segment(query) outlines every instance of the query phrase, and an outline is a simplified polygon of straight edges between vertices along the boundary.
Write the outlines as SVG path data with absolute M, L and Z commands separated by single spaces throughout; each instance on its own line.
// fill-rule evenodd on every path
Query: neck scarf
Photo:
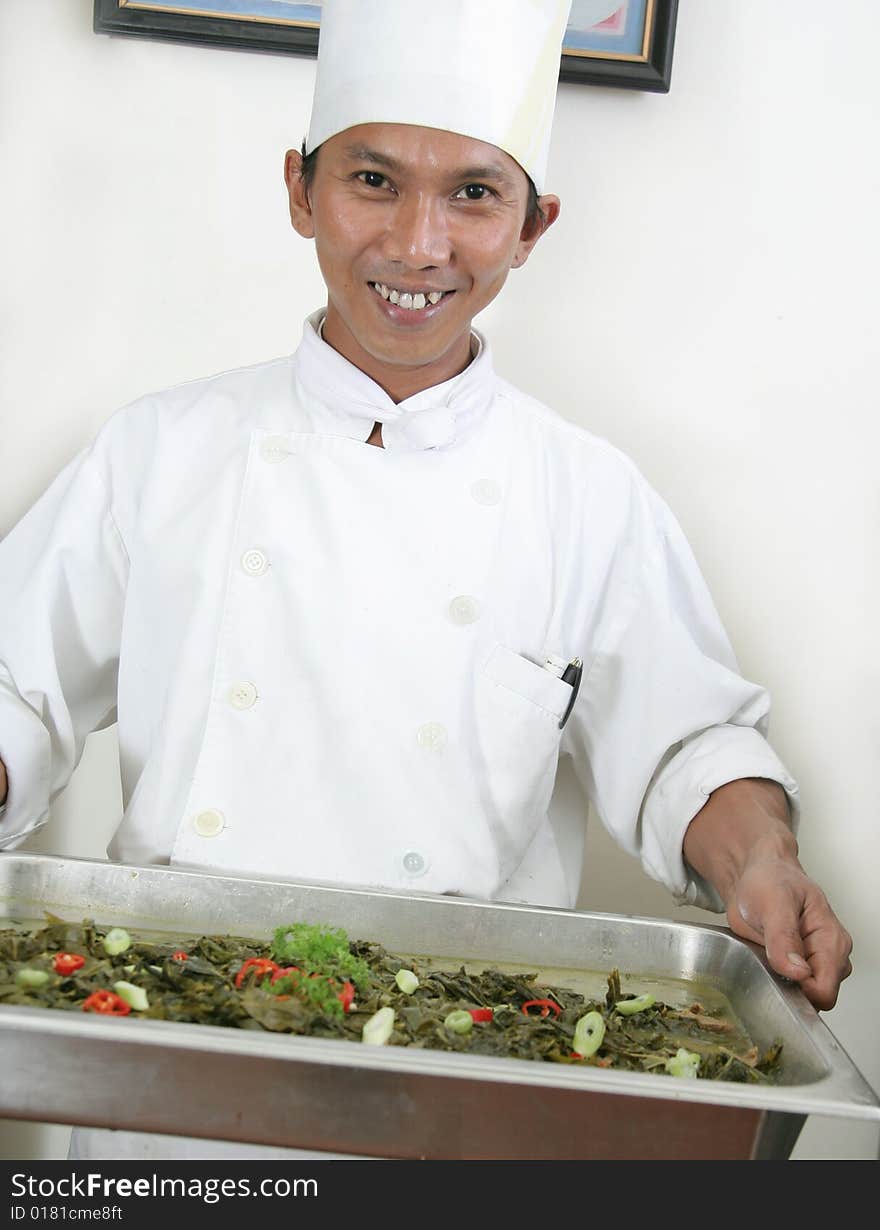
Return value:
M 496 388 L 489 346 L 479 333 L 472 332 L 473 359 L 463 373 L 396 403 L 377 383 L 322 340 L 321 331 L 325 314 L 323 309 L 306 318 L 302 340 L 295 354 L 295 377 L 300 399 L 312 415 L 316 430 L 366 440 L 375 422 L 382 424 L 383 447 L 394 452 L 440 448 L 458 441 L 480 421 L 492 402 Z

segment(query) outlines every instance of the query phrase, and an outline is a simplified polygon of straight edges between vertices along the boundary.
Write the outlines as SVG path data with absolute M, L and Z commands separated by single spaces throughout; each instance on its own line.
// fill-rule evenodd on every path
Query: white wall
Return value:
M 682 0 L 670 95 L 565 84 L 560 90 L 549 186 L 563 197 L 563 218 L 482 319 L 504 375 L 629 452 L 675 509 L 701 562 L 747 674 L 768 684 L 774 699 L 773 739 L 803 788 L 801 853 L 855 937 L 855 972 L 826 1021 L 874 1087 L 880 1087 L 876 1025 L 880 994 L 880 951 L 875 904 L 880 865 L 873 776 L 878 746 L 877 421 L 878 131 L 874 50 L 880 40 L 880 7 L 871 0 Z M 283 151 L 300 141 L 308 120 L 314 60 L 94 35 L 91 0 L 0 0 L 0 233 L 4 239 L 0 293 L 0 533 L 14 523 L 59 469 L 117 407 L 148 390 L 292 351 L 304 316 L 324 298 L 313 253 L 289 230 L 281 175 Z M 73 781 L 31 849 L 100 857 L 120 808 L 114 734 L 94 736 Z M 698 911 L 682 911 L 599 831 L 590 832 L 583 907 L 716 922 Z M 810 1119 L 794 1152 L 798 1159 L 876 1157 L 877 1128 L 851 1121 Z M 64 1156 L 67 1129 L 0 1123 L 0 1157 Z

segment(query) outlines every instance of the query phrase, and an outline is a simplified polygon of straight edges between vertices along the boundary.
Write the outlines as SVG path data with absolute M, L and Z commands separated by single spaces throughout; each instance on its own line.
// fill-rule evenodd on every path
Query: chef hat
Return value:
M 572 0 L 323 0 L 314 102 L 306 149 L 310 153 L 330 137 L 352 126 L 369 123 L 402 123 L 452 131 L 497 146 L 512 156 L 534 181 L 539 193 L 543 191 L 562 45 Z

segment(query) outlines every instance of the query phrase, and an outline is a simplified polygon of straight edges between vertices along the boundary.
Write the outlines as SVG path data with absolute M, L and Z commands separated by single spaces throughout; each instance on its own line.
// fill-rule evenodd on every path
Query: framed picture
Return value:
M 98 32 L 310 56 L 317 55 L 321 3 L 295 3 L 290 0 L 95 0 L 93 29 Z M 659 92 L 669 92 L 678 0 L 574 0 L 563 46 L 560 80 Z

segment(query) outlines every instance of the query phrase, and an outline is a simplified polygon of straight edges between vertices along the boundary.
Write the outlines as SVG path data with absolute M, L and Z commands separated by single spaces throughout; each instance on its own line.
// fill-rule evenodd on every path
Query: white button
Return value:
M 228 694 L 230 704 L 237 709 L 244 710 L 253 706 L 257 699 L 258 695 L 256 687 L 252 683 L 245 681 L 240 681 L 231 687 Z
M 416 850 L 408 850 L 403 855 L 401 861 L 404 872 L 409 876 L 414 878 L 423 875 L 428 869 L 428 861 L 422 853 Z
M 489 506 L 496 505 L 500 502 L 502 493 L 499 484 L 493 479 L 485 478 L 475 482 L 471 488 L 472 498 L 478 503 Z
M 256 548 L 251 548 L 243 553 L 241 560 L 241 567 L 248 574 L 254 576 L 260 576 L 267 570 L 269 563 L 265 554 L 260 550 Z
M 429 722 L 419 727 L 417 731 L 417 741 L 420 747 L 434 751 L 442 751 L 447 742 L 447 730 L 441 723 Z
M 198 835 L 207 838 L 217 836 L 223 829 L 226 824 L 222 813 L 214 809 L 209 809 L 198 814 L 193 821 L 193 828 Z
M 479 617 L 479 605 L 476 599 L 468 595 L 459 595 L 452 600 L 449 606 L 449 617 L 455 624 L 465 625 L 476 621 Z
M 271 463 L 284 461 L 291 451 L 286 437 L 281 435 L 273 435 L 265 438 L 261 445 L 261 455 L 264 460 Z

